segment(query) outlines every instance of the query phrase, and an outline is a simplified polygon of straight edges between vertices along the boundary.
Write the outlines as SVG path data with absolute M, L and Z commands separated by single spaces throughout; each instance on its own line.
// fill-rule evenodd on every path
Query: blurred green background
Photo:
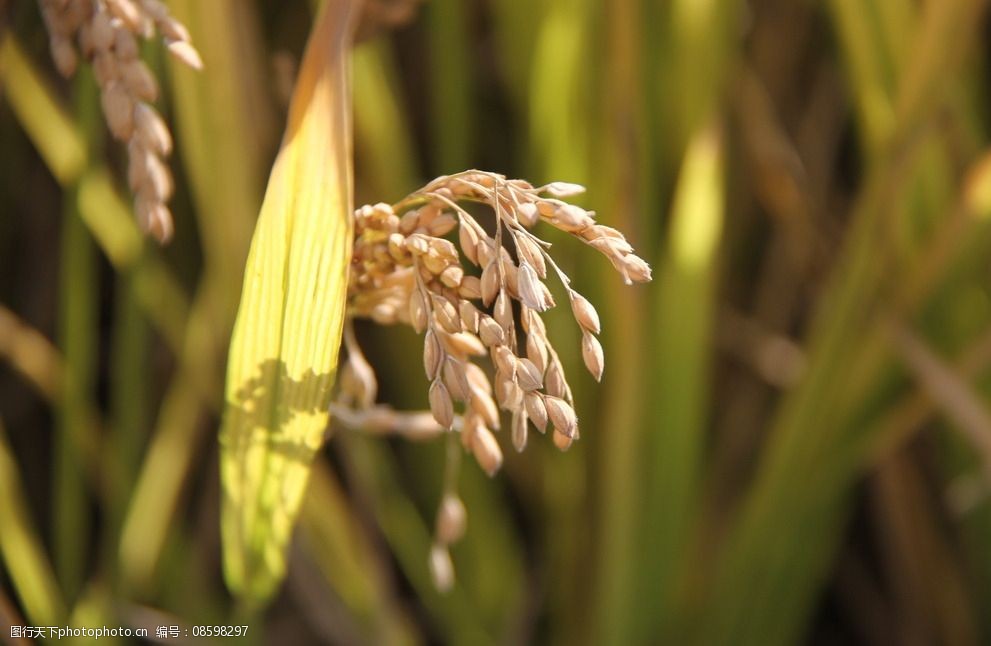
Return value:
M 607 367 L 601 386 L 584 374 L 569 312 L 550 312 L 548 322 L 576 391 L 583 439 L 564 455 L 539 436 L 521 456 L 508 448 L 504 471 L 491 481 L 470 463 L 460 476 L 470 529 L 453 551 L 459 584 L 446 596 L 433 591 L 426 558 L 441 484 L 444 443 L 416 444 L 337 432 L 318 460 L 292 551 L 289 577 L 271 608 L 247 617 L 224 588 L 220 570 L 216 431 L 222 402 L 224 362 L 248 243 L 285 118 L 288 93 L 313 17 L 313 2 L 173 0 L 169 7 L 189 28 L 207 67 L 200 75 L 173 65 L 153 43 L 143 52 L 163 83 L 161 107 L 176 135 L 176 240 L 163 250 L 140 238 L 132 219 L 122 171 L 123 150 L 107 136 L 89 69 L 67 83 L 55 74 L 36 3 L 0 1 L 0 620 L 0 641 L 10 641 L 8 625 L 136 626 L 250 623 L 248 643 L 309 644 L 991 644 L 991 298 L 991 184 L 988 20 L 984 2 L 965 0 L 656 0 L 368 0 L 353 63 L 356 204 L 396 200 L 434 176 L 476 166 L 539 183 L 562 179 L 588 186 L 585 206 L 622 231 L 656 270 L 651 285 L 625 288 L 606 263 L 562 237 L 554 238 L 562 266 L 600 310 Z M 367 327 L 358 330 L 383 386 L 380 399 L 403 408 L 424 408 L 426 388 L 412 331 Z

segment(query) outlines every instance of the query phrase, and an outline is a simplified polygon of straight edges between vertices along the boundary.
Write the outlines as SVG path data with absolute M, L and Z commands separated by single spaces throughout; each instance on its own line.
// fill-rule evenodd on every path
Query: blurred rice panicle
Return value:
M 112 137 L 128 146 L 128 183 L 135 196 L 134 209 L 140 227 L 163 244 L 173 236 L 173 218 L 166 204 L 174 191 L 172 175 L 163 160 L 172 152 L 173 143 L 171 133 L 158 111 L 151 104 L 159 98 L 159 84 L 146 64 L 139 58 L 138 39 L 148 39 L 159 33 L 169 51 L 179 61 L 197 70 L 203 68 L 200 56 L 190 42 L 188 30 L 170 15 L 165 5 L 158 0 L 39 0 L 50 38 L 50 49 L 57 68 L 64 77 L 71 77 L 76 70 L 80 56 L 92 64 L 101 93 L 101 104 Z

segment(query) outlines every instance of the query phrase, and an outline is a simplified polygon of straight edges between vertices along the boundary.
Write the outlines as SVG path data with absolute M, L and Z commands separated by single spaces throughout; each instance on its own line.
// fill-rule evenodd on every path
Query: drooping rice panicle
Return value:
M 559 280 L 569 299 L 570 309 L 582 332 L 581 355 L 592 377 L 600 381 L 604 368 L 603 348 L 596 337 L 601 328 L 598 313 L 587 299 L 571 287 L 571 281 L 549 253 L 550 245 L 530 231 L 541 221 L 567 233 L 605 255 L 627 283 L 650 281 L 652 272 L 618 230 L 596 223 L 593 213 L 562 200 L 585 190 L 578 185 L 558 182 L 539 187 L 493 173 L 472 170 L 437 179 L 397 203 L 364 206 L 355 213 L 355 240 L 349 284 L 349 317 L 368 318 L 379 324 L 406 324 L 423 336 L 423 368 L 429 382 L 428 400 L 436 431 L 459 430 L 461 443 L 490 477 L 500 469 L 504 455 L 493 433 L 500 428 L 500 409 L 509 413 L 511 443 L 518 452 L 526 448 L 530 424 L 543 434 L 550 423 L 554 445 L 565 451 L 579 435 L 572 392 L 540 314 L 556 305 L 546 281 L 550 273 Z M 348 358 L 343 369 L 339 407 L 349 422 L 371 423 L 377 432 L 393 423 L 397 430 L 410 426 L 405 414 L 374 406 L 375 376 L 349 331 L 344 335 Z M 454 581 L 448 546 L 463 534 L 464 511 L 451 477 L 446 479 L 429 565 L 438 589 L 447 589 Z M 492 234 L 461 204 L 467 202 L 486 204 L 495 214 Z M 496 369 L 491 379 L 476 362 L 487 355 Z M 524 334 L 519 339 L 517 321 Z
M 135 215 L 141 228 L 163 244 L 172 238 L 174 228 L 172 216 L 166 204 L 173 192 L 173 178 L 164 160 L 172 151 L 172 137 L 167 125 L 152 105 L 159 95 L 158 82 L 148 67 L 139 57 L 138 38 L 148 39 L 158 33 L 173 56 L 193 69 L 202 69 L 202 62 L 185 27 L 170 15 L 164 4 L 158 0 L 39 0 L 50 38 L 50 49 L 57 69 L 65 77 L 73 76 L 81 57 L 91 63 L 100 88 L 102 109 L 112 136 L 126 145 L 128 154 L 128 183 L 134 194 Z

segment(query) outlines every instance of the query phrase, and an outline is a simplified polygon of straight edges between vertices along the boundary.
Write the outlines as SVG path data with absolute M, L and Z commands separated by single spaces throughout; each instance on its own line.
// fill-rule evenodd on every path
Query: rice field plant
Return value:
M 248 0 L 0 0 L 0 643 L 23 644 L 65 638 L 75 643 L 420 644 L 974 645 L 991 643 L 991 156 L 986 3 L 975 0 L 714 0 L 322 0 L 273 3 Z

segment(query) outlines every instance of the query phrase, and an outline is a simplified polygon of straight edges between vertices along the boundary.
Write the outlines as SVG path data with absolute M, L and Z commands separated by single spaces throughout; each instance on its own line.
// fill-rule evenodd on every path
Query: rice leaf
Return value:
M 18 42 L 11 34 L 5 34 L 0 41 L 0 83 L 4 88 L 3 98 L 9 102 L 15 114 L 57 180 L 63 184 L 72 181 L 83 171 L 86 163 L 85 141 L 75 128 L 65 108 L 48 99 L 52 92 L 44 83 Z
M 648 576 L 642 578 L 643 593 L 660 599 L 651 622 L 660 623 L 665 630 L 674 619 L 672 607 L 680 558 L 686 551 L 692 523 L 698 511 L 698 494 L 706 425 L 709 413 L 706 403 L 710 387 L 710 353 L 715 318 L 717 270 L 725 211 L 722 133 L 716 117 L 693 136 L 686 151 L 672 207 L 669 234 L 659 275 L 656 301 L 657 321 L 657 357 L 665 357 L 656 369 L 657 391 L 655 410 L 664 411 L 656 424 L 657 432 L 648 441 L 650 460 L 647 477 L 647 504 L 649 509 L 665 509 L 663 514 L 651 514 L 646 520 L 641 545 L 651 545 Z
M 353 89 L 354 103 L 363 107 L 354 117 L 354 133 L 357 164 L 362 188 L 372 195 L 383 196 L 400 196 L 416 188 L 419 176 L 409 120 L 404 111 L 403 98 L 400 93 L 395 62 L 387 43 L 381 40 L 373 40 L 356 47 L 353 56 Z
M 272 170 L 246 266 L 244 283 L 229 356 L 223 425 L 221 430 L 222 526 L 225 577 L 231 590 L 248 604 L 258 604 L 271 597 L 286 571 L 286 550 L 308 480 L 311 462 L 324 437 L 345 307 L 346 280 L 351 240 L 352 183 L 348 55 L 355 5 L 347 0 L 327 1 L 311 35 L 292 100 L 283 143 Z
M 8 442 L 2 421 L 0 421 L 0 524 L 4 528 L 0 535 L 0 555 L 9 575 L 9 579 L 22 604 L 27 618 L 37 625 L 55 624 L 66 616 L 66 608 L 57 583 L 53 569 L 45 554 L 43 544 L 32 523 L 29 506 L 22 487 L 18 467 Z
M 589 63 L 589 56 L 584 44 L 590 39 L 592 4 L 586 0 L 576 3 L 551 0 L 547 4 L 546 15 L 541 25 L 534 49 L 530 80 L 529 122 L 531 151 L 535 168 L 549 177 L 565 178 L 569 181 L 582 183 L 589 174 L 588 160 L 591 143 L 587 124 L 591 121 L 589 88 L 584 73 Z M 568 110 L 561 110 L 561 105 L 568 105 Z

